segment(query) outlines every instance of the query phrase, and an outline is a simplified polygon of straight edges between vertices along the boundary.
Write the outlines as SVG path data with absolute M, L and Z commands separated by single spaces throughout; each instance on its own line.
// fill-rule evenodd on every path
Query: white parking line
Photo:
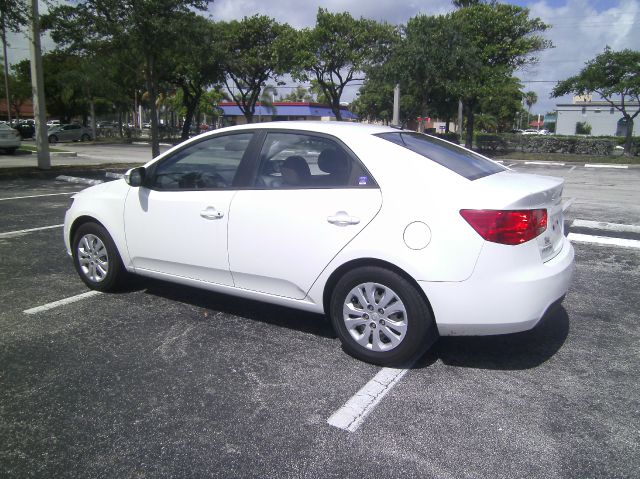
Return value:
M 538 161 L 526 161 L 525 164 L 528 165 L 543 165 L 548 166 L 546 165 L 555 166 L 565 166 L 565 163 L 556 162 Z
M 404 369 L 388 368 L 384 368 L 352 397 L 338 410 L 328 418 L 327 423 L 332 426 L 351 432 L 355 432 L 369 414 L 392 388 L 408 371 L 412 364 Z
M 66 192 L 64 193 L 56 193 L 46 194 L 36 195 L 26 196 L 16 197 L 0 198 L 0 201 L 16 200 L 20 199 L 24 199 L 35 198 L 52 196 L 65 195 L 71 195 L 76 193 L 78 192 Z
M 572 166 L 569 170 L 569 172 L 570 172 L 576 169 L 576 165 Z
M 587 220 L 576 219 L 572 222 L 572 226 L 577 227 L 581 227 L 604 230 L 608 231 L 627 232 L 640 233 L 640 226 L 614 223 L 602 222 Z
M 0 238 L 9 238 L 22 235 L 23 234 L 32 232 L 45 230 L 63 227 L 63 224 L 54 225 L 43 227 L 27 229 L 14 231 L 2 233 L 0 233 Z
M 585 164 L 584 166 L 587 168 L 607 168 L 624 169 L 628 169 L 628 165 L 624 165 L 606 164 Z
M 571 242 L 588 243 L 603 245 L 636 248 L 640 248 L 640 241 L 628 239 L 607 237 L 601 236 L 580 234 L 578 233 L 570 233 L 567 237 Z
M 72 183 L 77 183 L 91 185 L 95 185 L 100 184 L 105 182 L 102 180 L 90 179 L 78 177 L 74 177 L 65 175 L 60 175 L 55 178 L 58 181 L 64 181 Z
M 29 309 L 23 311 L 23 313 L 31 315 L 35 314 L 68 304 L 69 304 L 91 297 L 101 294 L 101 292 L 93 290 L 77 295 L 53 302 L 40 306 Z

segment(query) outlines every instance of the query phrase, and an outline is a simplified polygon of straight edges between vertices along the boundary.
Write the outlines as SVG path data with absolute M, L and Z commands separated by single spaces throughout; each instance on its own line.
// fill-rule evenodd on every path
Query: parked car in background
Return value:
M 0 149 L 3 149 L 6 153 L 10 154 L 14 154 L 16 150 L 20 147 L 21 143 L 21 136 L 19 132 L 5 123 L 1 123 L 0 126 Z
M 548 130 L 544 129 L 536 130 L 538 129 L 527 129 L 522 132 L 523 135 L 549 135 L 551 134 Z
M 73 141 L 88 141 L 92 139 L 92 134 L 91 129 L 78 124 L 67 124 L 63 125 L 55 126 L 49 129 L 47 134 L 49 143 L 53 143 Z
M 92 289 L 110 292 L 132 273 L 319 313 L 327 313 L 346 351 L 365 361 L 387 365 L 402 364 L 432 345 L 439 335 L 487 335 L 531 330 L 550 308 L 558 304 L 567 292 L 573 272 L 574 249 L 563 233 L 564 223 L 562 204 L 563 179 L 518 173 L 464 148 L 425 134 L 388 127 L 336 122 L 272 122 L 225 128 L 200 135 L 175 147 L 141 167 L 130 170 L 123 179 L 94 186 L 76 194 L 64 220 L 65 246 L 81 279 Z
M 47 126 L 49 127 L 58 126 L 61 124 L 60 120 L 50 120 L 47 122 Z
M 29 139 L 34 137 L 35 133 L 35 123 L 33 120 L 27 121 L 29 120 L 16 120 L 12 122 L 11 126 L 19 132 L 21 139 Z

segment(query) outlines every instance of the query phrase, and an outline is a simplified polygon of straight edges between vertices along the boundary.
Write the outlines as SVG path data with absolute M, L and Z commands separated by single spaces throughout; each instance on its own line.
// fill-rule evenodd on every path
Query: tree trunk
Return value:
M 147 57 L 147 68 L 145 69 L 145 73 L 147 88 L 149 95 L 149 101 L 151 112 L 151 137 L 152 157 L 154 158 L 160 154 L 158 131 L 158 121 L 156 99 L 157 101 L 157 89 L 154 66 L 154 59 L 151 57 Z
M 465 147 L 472 150 L 473 142 L 474 118 L 474 114 L 472 105 L 470 103 L 467 107 L 467 125 L 465 143 Z
M 339 99 L 333 99 L 332 102 L 332 110 L 335 116 L 337 121 L 343 121 L 342 115 L 341 113 Z
M 624 151 L 624 156 L 632 156 L 634 152 L 631 150 L 633 149 L 632 136 L 634 123 L 632 118 L 630 116 L 626 118 L 626 131 Z
M 192 124 L 192 120 L 196 109 L 200 99 L 200 95 L 191 95 L 186 87 L 182 87 L 183 93 L 183 105 L 186 109 L 185 121 L 182 127 L 181 140 L 184 141 L 189 138 L 190 129 Z

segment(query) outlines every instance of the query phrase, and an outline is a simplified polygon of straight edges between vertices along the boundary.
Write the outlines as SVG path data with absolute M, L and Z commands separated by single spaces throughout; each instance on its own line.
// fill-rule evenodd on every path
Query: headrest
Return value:
M 318 168 L 324 172 L 331 174 L 341 174 L 346 172 L 348 167 L 348 161 L 346 156 L 344 153 L 333 148 L 327 148 L 321 152 L 318 158 Z
M 288 168 L 296 172 L 299 177 L 306 177 L 311 175 L 310 169 L 308 164 L 304 158 L 300 156 L 290 156 L 285 159 L 282 165 L 282 167 Z

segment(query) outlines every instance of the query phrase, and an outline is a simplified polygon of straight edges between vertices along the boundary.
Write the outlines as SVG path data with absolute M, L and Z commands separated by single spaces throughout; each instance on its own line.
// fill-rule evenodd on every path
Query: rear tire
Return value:
M 387 366 L 402 365 L 424 353 L 438 339 L 438 332 L 428 303 L 414 285 L 396 272 L 376 266 L 369 266 L 355 269 L 345 274 L 337 283 L 332 294 L 330 306 L 330 315 L 333 326 L 341 341 L 344 349 L 348 354 L 367 362 Z
M 88 134 L 84 134 L 81 137 L 81 141 L 83 142 L 92 140 L 91 139 L 91 138 Z
M 48 137 L 48 140 L 50 144 L 56 144 L 58 141 L 58 137 L 56 135 L 52 135 Z
M 74 236 L 72 243 L 73 260 L 75 268 L 83 282 L 91 289 L 106 292 L 117 290 L 123 286 L 126 280 L 127 274 L 116 246 L 108 232 L 103 226 L 96 223 L 85 223 L 79 227 Z

